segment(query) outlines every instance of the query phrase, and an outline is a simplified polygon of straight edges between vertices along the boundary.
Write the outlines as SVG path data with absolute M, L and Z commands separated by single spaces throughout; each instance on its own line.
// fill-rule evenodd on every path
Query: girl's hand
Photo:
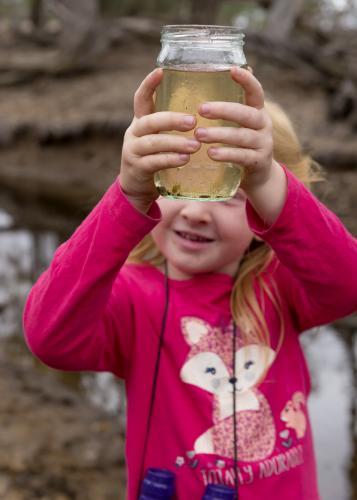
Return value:
M 283 169 L 273 158 L 273 145 L 272 122 L 264 107 L 264 93 L 260 83 L 251 72 L 242 68 L 232 67 L 231 72 L 232 78 L 245 90 L 245 104 L 229 102 L 211 102 L 200 104 L 199 113 L 206 118 L 219 119 L 235 122 L 240 127 L 218 127 L 196 128 L 195 135 L 200 142 L 211 143 L 222 143 L 226 146 L 209 148 L 208 155 L 214 160 L 221 162 L 230 162 L 244 167 L 244 175 L 240 186 L 245 192 L 252 204 L 259 214 L 267 223 L 271 223 L 276 219 L 284 204 L 286 196 L 286 177 Z
M 225 147 L 214 147 L 208 149 L 208 156 L 217 161 L 228 162 L 240 165 L 245 168 L 244 177 L 241 186 L 243 188 L 264 183 L 268 178 L 273 164 L 273 149 L 272 124 L 269 116 L 264 108 L 264 93 L 260 83 L 249 70 L 237 67 L 232 67 L 231 72 L 232 78 L 245 90 L 245 104 L 229 102 L 211 102 L 200 104 L 199 113 L 206 118 L 221 119 L 237 123 L 237 127 L 218 127 L 196 128 L 195 135 L 199 141 L 207 143 L 224 143 Z
M 188 138 L 181 135 L 159 133 L 159 132 L 176 131 L 186 132 L 195 128 L 196 118 L 192 115 L 175 112 L 160 112 L 154 113 L 154 102 L 153 97 L 155 90 L 161 81 L 164 72 L 160 69 L 156 69 L 145 78 L 135 93 L 134 102 L 134 117 L 132 122 L 125 134 L 122 152 L 120 175 L 120 182 L 122 189 L 131 202 L 141 211 L 147 212 L 152 202 L 159 196 L 154 184 L 154 173 L 162 169 L 182 166 L 189 161 L 190 153 L 197 152 L 201 145 L 194 137 Z

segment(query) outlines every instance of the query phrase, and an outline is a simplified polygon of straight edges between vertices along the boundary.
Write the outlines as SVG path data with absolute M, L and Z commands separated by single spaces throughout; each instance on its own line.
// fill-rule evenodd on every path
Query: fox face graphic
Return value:
M 219 328 L 213 328 L 207 323 L 198 318 L 187 318 L 182 318 L 181 325 L 185 339 L 191 348 L 187 358 L 181 369 L 180 376 L 184 382 L 198 387 L 214 395 L 212 418 L 214 425 L 203 434 L 197 438 L 194 444 L 195 453 L 216 453 L 230 458 L 234 456 L 233 443 L 233 398 L 232 335 Z M 236 412 L 238 432 L 238 455 L 241 460 L 259 460 L 271 454 L 275 443 L 275 429 L 270 408 L 266 399 L 256 387 L 275 358 L 275 352 L 267 346 L 252 344 L 239 347 L 235 355 L 236 397 Z

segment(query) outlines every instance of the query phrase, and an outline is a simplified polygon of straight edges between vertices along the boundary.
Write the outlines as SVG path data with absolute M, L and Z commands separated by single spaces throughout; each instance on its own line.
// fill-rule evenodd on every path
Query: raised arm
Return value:
M 130 300 L 124 277 L 118 274 L 130 251 L 155 225 L 160 215 L 158 207 L 154 205 L 146 216 L 136 210 L 121 192 L 119 184 L 115 182 L 102 199 L 67 242 L 59 247 L 48 270 L 43 273 L 30 292 L 24 311 L 24 329 L 27 342 L 31 351 L 45 363 L 52 367 L 64 370 L 78 370 L 111 371 L 120 376 L 124 376 L 133 338 Z
M 231 68 L 232 78 L 245 89 L 245 104 L 226 102 L 208 102 L 200 105 L 200 113 L 207 118 L 228 120 L 240 126 L 199 128 L 194 132 L 199 141 L 210 143 L 223 143 L 224 147 L 212 147 L 207 150 L 213 160 L 235 163 L 244 167 L 244 175 L 241 187 L 247 195 L 247 213 L 252 230 L 272 247 L 281 263 L 280 282 L 285 299 L 290 303 L 301 329 L 325 323 L 354 312 L 357 308 L 357 244 L 335 215 L 322 204 L 289 172 L 273 159 L 272 124 L 264 105 L 264 94 L 261 84 L 249 71 L 241 68 Z
M 230 127 L 215 127 L 199 128 L 195 129 L 195 135 L 201 142 L 210 143 L 223 143 L 224 147 L 212 147 L 208 148 L 208 154 L 213 160 L 233 163 L 244 167 L 244 173 L 241 186 L 250 201 L 264 221 L 271 224 L 278 216 L 284 204 L 286 196 L 286 179 L 282 167 L 273 159 L 273 143 L 272 122 L 265 108 L 264 95 L 263 89 L 259 81 L 246 69 L 233 67 L 231 71 L 232 78 L 243 87 L 245 95 L 245 104 L 228 102 L 208 102 L 201 105 L 199 110 L 200 114 L 209 119 L 223 119 L 234 123 L 238 126 Z
M 195 117 L 183 113 L 169 112 L 153 113 L 153 95 L 162 78 L 162 70 L 156 69 L 146 77 L 135 94 L 133 120 L 125 134 L 122 153 L 120 176 L 108 191 L 100 202 L 67 242 L 58 249 L 51 265 L 34 286 L 27 300 L 24 316 L 25 335 L 30 348 L 42 361 L 55 368 L 71 370 L 109 370 L 123 377 L 130 354 L 133 333 L 130 298 L 123 272 L 119 272 L 130 252 L 155 225 L 160 219 L 160 210 L 154 202 L 158 196 L 153 179 L 156 171 L 185 164 L 189 159 L 189 153 L 199 149 L 199 143 L 180 136 L 163 132 L 192 130 L 195 124 Z
M 265 223 L 250 203 L 247 204 L 247 214 L 250 227 L 255 233 L 273 248 L 281 264 L 277 271 L 281 296 L 290 306 L 301 331 L 312 327 L 328 323 L 357 311 L 357 241 L 346 229 L 336 215 L 320 202 L 313 195 L 289 170 L 285 169 L 287 184 L 287 198 L 282 210 L 275 222 L 270 225 Z

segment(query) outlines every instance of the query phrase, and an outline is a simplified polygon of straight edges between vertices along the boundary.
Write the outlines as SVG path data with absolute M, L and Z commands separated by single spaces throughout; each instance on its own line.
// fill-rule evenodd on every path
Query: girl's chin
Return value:
M 193 262 L 192 265 L 182 264 L 178 262 L 169 266 L 169 274 L 171 278 L 176 279 L 189 279 L 197 275 L 202 274 L 212 273 L 219 272 L 212 268 L 212 266 L 202 264 L 202 265 L 197 264 Z

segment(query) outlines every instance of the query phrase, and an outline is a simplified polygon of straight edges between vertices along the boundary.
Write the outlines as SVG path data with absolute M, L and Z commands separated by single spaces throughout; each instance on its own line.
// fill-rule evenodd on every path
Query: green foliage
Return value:
M 189 17 L 191 3 L 196 0 L 100 0 L 101 10 L 104 15 L 109 16 L 128 16 L 132 15 L 149 16 L 154 16 L 160 19 L 171 20 L 173 23 L 178 22 L 190 22 Z M 264 11 L 252 1 L 225 0 L 221 2 L 218 16 L 215 21 L 219 24 L 226 24 L 230 25 L 235 17 L 239 15 L 243 16 L 245 20 L 253 25 L 260 25 L 264 16 Z
M 314 14 L 319 11 L 325 2 L 322 0 L 304 0 L 304 12 L 308 14 Z
M 102 14 L 109 17 L 126 16 L 142 16 L 153 17 L 166 22 L 179 23 L 190 22 L 191 4 L 197 0 L 98 0 Z M 266 11 L 260 7 L 252 0 L 221 0 L 218 15 L 214 21 L 218 24 L 230 25 L 238 15 L 241 19 L 244 29 L 248 26 L 255 30 L 263 27 L 266 16 Z M 29 17 L 33 0 L 0 0 L 0 17 L 22 18 Z M 326 12 L 330 14 L 335 12 L 336 6 L 332 0 L 304 0 L 304 15 L 317 17 L 322 13 Z M 46 4 L 46 0 L 42 1 Z
M 239 1 L 229 0 L 221 3 L 217 21 L 218 24 L 231 25 L 236 18 L 238 18 L 238 23 L 244 30 L 248 26 L 253 29 L 259 29 L 264 25 L 266 14 L 263 8 L 259 7 L 255 2 L 249 1 Z
M 0 0 L 0 15 L 6 17 L 4 16 L 11 17 L 26 17 L 30 10 L 31 0 Z
M 151 15 L 166 16 L 167 14 L 172 13 L 177 9 L 177 0 L 100 0 L 100 4 L 101 10 L 104 15 L 113 16 L 142 15 L 140 16 Z

